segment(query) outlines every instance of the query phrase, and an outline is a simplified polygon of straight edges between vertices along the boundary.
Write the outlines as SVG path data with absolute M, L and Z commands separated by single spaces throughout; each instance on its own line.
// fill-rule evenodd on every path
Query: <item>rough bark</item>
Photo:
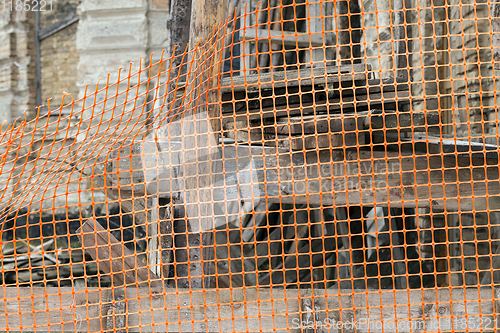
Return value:
M 172 55 L 175 47 L 175 56 L 181 55 L 186 49 L 189 42 L 192 0 L 172 0 L 171 5 L 171 12 L 169 20 L 167 22 L 167 28 L 170 33 L 170 44 L 169 49 L 166 50 L 168 56 Z M 178 67 L 181 64 L 182 58 L 180 56 L 173 59 L 172 66 L 173 69 Z M 175 70 L 173 77 L 177 74 L 178 70 Z

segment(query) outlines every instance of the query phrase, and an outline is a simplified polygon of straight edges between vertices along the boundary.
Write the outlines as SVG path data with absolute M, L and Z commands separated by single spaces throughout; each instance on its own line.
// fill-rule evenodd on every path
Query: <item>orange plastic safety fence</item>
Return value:
M 163 54 L 160 61 L 144 60 L 109 75 L 77 100 L 66 94 L 60 104 L 33 119 L 21 119 L 0 130 L 0 201 L 2 217 L 0 323 L 1 331 L 256 332 L 286 331 L 297 332 L 382 332 L 493 331 L 497 326 L 500 238 L 499 140 L 495 67 L 499 4 L 489 1 L 306 1 L 270 0 L 262 2 L 247 1 L 204 42 L 179 55 L 182 61 Z

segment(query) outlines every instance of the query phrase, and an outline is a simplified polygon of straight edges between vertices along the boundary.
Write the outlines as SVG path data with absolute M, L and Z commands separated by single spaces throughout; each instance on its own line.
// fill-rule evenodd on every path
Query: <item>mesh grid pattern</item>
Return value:
M 388 5 L 379 1 L 271 1 L 259 3 L 245 2 L 203 42 L 176 56 L 146 59 L 109 75 L 77 100 L 67 93 L 59 106 L 49 105 L 48 112 L 4 126 L 0 134 L 0 173 L 2 221 L 0 329 L 8 331 L 251 332 L 331 332 L 492 331 L 497 323 L 500 186 L 498 166 L 499 140 L 495 74 L 498 3 L 449 1 L 439 5 L 410 7 L 400 0 Z

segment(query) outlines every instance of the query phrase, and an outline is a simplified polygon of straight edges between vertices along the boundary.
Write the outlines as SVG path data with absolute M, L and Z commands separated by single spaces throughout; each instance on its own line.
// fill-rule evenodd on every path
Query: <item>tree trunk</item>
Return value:
M 172 71 L 171 77 L 174 79 L 179 71 L 177 67 L 181 64 L 182 58 L 180 55 L 185 51 L 189 42 L 190 30 L 191 12 L 192 4 L 191 0 L 172 0 L 171 5 L 171 11 L 169 20 L 167 22 L 167 28 L 170 33 L 170 42 L 169 49 L 165 50 L 168 58 L 173 54 L 175 48 L 175 55 L 180 57 L 173 58 L 172 69 L 177 69 Z M 185 73 L 185 68 L 180 73 L 181 75 Z
M 224 45 L 214 45 L 213 52 L 201 53 L 208 50 L 201 47 L 198 51 L 194 52 L 197 45 L 203 46 L 213 32 L 217 33 L 220 24 L 225 22 L 228 16 L 229 0 L 193 0 L 192 5 L 189 42 L 190 59 L 200 63 L 194 64 L 193 69 L 200 65 L 195 77 L 189 80 L 192 97 L 192 103 L 183 116 L 183 143 L 185 150 L 183 154 L 184 164 L 185 188 L 183 201 L 186 207 L 185 211 L 189 222 L 189 229 L 192 234 L 188 238 L 189 253 L 188 258 L 188 263 L 191 288 L 202 288 L 211 286 L 211 279 L 207 276 L 212 271 L 209 247 L 213 242 L 212 231 L 214 224 L 212 217 L 213 212 L 212 193 L 211 186 L 213 181 L 211 173 L 219 171 L 214 170 L 212 161 L 217 158 L 217 148 L 221 126 L 219 117 L 219 94 L 217 90 L 209 90 L 217 83 L 219 71 L 223 60 L 221 49 Z M 224 40 L 220 34 L 216 40 Z M 226 31 L 222 28 L 221 33 Z

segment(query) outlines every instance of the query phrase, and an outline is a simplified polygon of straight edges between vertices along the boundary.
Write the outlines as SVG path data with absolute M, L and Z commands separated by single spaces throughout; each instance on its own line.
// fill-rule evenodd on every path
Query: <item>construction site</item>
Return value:
M 0 1 L 0 177 L 1 245 L 0 331 L 18 332 L 497 332 L 500 304 L 500 142 L 496 72 L 500 67 L 500 2 L 479 0 L 190 0 L 116 0 Z

